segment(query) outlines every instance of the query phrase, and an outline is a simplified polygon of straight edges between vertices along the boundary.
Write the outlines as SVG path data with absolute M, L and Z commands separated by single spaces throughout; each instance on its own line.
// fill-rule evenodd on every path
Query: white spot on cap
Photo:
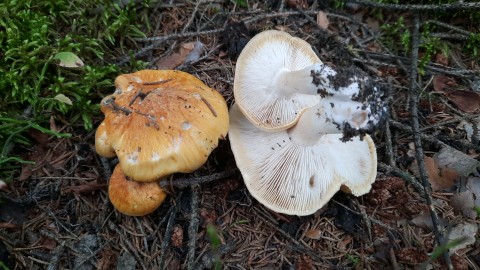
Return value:
M 133 164 L 137 164 L 138 162 L 138 152 L 136 151 L 132 152 L 131 154 L 127 155 L 127 162 Z
M 127 87 L 126 91 L 128 92 L 134 89 L 134 86 L 131 84 Z
M 114 93 L 115 94 L 121 94 L 122 92 L 122 90 L 118 88 L 117 88 Z
M 142 83 L 143 82 L 139 77 L 133 76 L 133 80 L 137 83 Z
M 158 153 L 154 152 L 151 157 L 152 161 L 155 161 L 153 162 L 160 160 L 160 155 Z
M 181 137 L 177 137 L 179 138 L 174 139 L 173 144 L 173 150 L 176 152 L 180 150 L 180 146 L 183 140 L 183 138 Z
M 161 116 L 160 119 L 162 121 L 166 120 L 165 119 L 165 117 Z
M 186 122 L 182 123 L 182 130 L 186 131 L 187 130 L 191 128 L 191 124 L 189 122 Z
M 197 99 L 201 99 L 201 95 L 197 93 L 194 93 L 192 96 Z

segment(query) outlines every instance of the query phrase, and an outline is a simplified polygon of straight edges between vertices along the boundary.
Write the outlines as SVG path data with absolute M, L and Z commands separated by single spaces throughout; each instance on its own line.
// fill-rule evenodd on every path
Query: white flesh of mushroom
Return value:
M 276 212 L 294 215 L 310 215 L 325 205 L 343 184 L 348 187 L 354 195 L 359 196 L 369 191 L 376 176 L 376 153 L 374 143 L 367 134 L 362 141 L 357 136 L 346 142 L 340 141 L 342 134 L 314 135 L 307 125 L 306 136 L 300 136 L 301 132 L 298 128 L 275 132 L 266 132 L 259 129 L 250 123 L 241 112 L 235 104 L 230 111 L 230 127 L 229 136 L 233 153 L 246 185 L 251 194 L 261 203 Z M 309 117 L 309 113 L 300 118 Z

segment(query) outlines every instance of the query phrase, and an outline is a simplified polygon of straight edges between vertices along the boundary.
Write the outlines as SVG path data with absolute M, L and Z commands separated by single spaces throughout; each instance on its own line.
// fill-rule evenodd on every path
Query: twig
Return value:
M 161 187 L 166 187 L 170 186 L 179 188 L 183 188 L 189 186 L 195 185 L 199 185 L 205 183 L 218 180 L 225 178 L 230 177 L 237 175 L 238 171 L 237 169 L 231 169 L 233 170 L 228 170 L 221 172 L 203 176 L 191 178 L 184 178 L 176 179 L 171 181 L 167 180 L 161 180 L 159 183 Z
M 384 163 L 380 162 L 378 162 L 378 169 L 384 173 L 392 173 L 397 176 L 403 179 L 414 186 L 414 187 L 417 191 L 422 197 L 424 194 L 424 189 L 422 185 L 411 175 L 403 170 L 402 170 L 395 166 L 390 166 Z
M 118 227 L 113 221 L 109 220 L 108 223 L 110 229 L 114 230 L 121 239 L 122 240 L 124 240 L 119 244 L 122 245 L 123 245 L 124 242 L 127 245 L 128 249 L 125 249 L 125 250 L 130 252 L 135 258 L 137 262 L 141 265 L 142 269 L 146 270 L 147 268 L 144 263 L 142 259 L 138 253 L 136 248 L 130 242 L 125 239 L 125 235 Z
M 330 266 L 333 266 L 331 262 L 327 261 L 317 254 L 317 252 L 310 247 L 305 245 L 292 237 L 291 235 L 287 233 L 279 227 L 274 224 L 270 219 L 264 216 L 265 214 L 256 207 L 253 208 L 260 214 L 256 216 L 258 217 L 262 220 L 268 225 L 274 229 L 278 232 L 284 237 L 291 241 L 291 242 L 295 244 L 295 246 L 290 248 L 293 250 L 298 250 L 303 252 L 307 254 L 315 260 L 315 261 L 322 262 Z
M 199 185 L 192 185 L 191 188 L 192 192 L 191 201 L 190 218 L 190 222 L 188 230 L 188 234 L 189 240 L 188 244 L 187 265 L 187 270 L 196 270 L 194 263 L 195 263 L 195 254 L 197 235 L 198 228 L 199 224 L 198 211 L 198 197 Z
M 159 257 L 159 264 L 158 269 L 164 269 L 165 261 L 167 253 L 167 249 L 168 249 L 170 245 L 174 222 L 176 217 L 177 211 L 178 210 L 176 206 L 174 206 L 172 211 L 168 220 L 168 221 L 163 239 L 162 243 L 161 244 L 161 249 Z
M 420 134 L 420 129 L 418 107 L 419 94 L 416 82 L 418 74 L 418 69 L 417 65 L 418 61 L 420 16 L 416 11 L 414 18 L 414 24 L 412 34 L 411 68 L 410 77 L 410 99 L 412 126 L 412 132 L 415 151 L 421 182 L 424 188 L 426 200 L 429 208 L 437 242 L 439 245 L 443 245 L 445 241 L 443 234 L 439 225 L 439 219 L 431 198 L 431 187 L 428 178 L 428 174 L 426 170 L 425 163 L 423 158 L 424 156 Z M 448 252 L 444 252 L 443 256 L 449 270 L 453 270 L 453 266 Z
M 53 250 L 53 255 L 47 267 L 47 270 L 54 270 L 58 269 L 58 265 L 60 260 L 60 258 L 64 252 L 65 249 L 64 242 L 58 244 L 61 244 Z
M 362 6 L 379 8 L 392 10 L 407 11 L 438 11 L 457 10 L 480 9 L 480 3 L 476 2 L 457 2 L 449 4 L 429 5 L 410 5 L 392 4 L 380 3 L 362 0 L 347 0 L 346 3 L 358 4 Z

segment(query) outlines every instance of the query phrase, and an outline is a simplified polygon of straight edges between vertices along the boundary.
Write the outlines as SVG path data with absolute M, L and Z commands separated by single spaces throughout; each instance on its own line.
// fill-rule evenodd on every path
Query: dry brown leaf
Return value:
M 288 7 L 292 8 L 303 9 L 303 10 L 308 8 L 309 7 L 307 1 L 305 0 L 287 0 L 286 3 Z
M 435 63 L 442 64 L 440 65 L 448 66 L 448 57 L 446 56 L 442 53 L 437 53 L 435 56 Z
M 453 78 L 442 75 L 434 75 L 433 78 L 432 82 L 434 91 L 440 93 L 444 93 L 451 89 L 451 88 L 456 86 L 458 85 L 456 81 Z
M 436 191 L 448 188 L 450 188 L 458 177 L 458 173 L 454 170 L 450 168 L 439 168 L 437 161 L 433 158 L 425 156 L 424 158 L 425 164 L 426 169 L 428 174 L 430 183 L 433 191 Z
M 450 201 L 451 206 L 457 211 L 461 213 L 465 216 L 469 218 L 474 219 L 478 216 L 474 208 L 475 205 L 473 192 L 469 190 L 468 190 L 454 194 Z
M 157 68 L 161 70 L 167 70 L 174 69 L 178 66 L 183 63 L 188 54 L 193 50 L 195 46 L 195 42 L 187 42 L 189 43 L 184 43 L 182 44 L 177 52 L 162 58 L 157 61 Z
M 421 228 L 429 230 L 433 230 L 434 229 L 433 224 L 430 213 L 426 212 L 422 212 L 411 220 L 410 219 L 410 224 L 414 225 Z
M 305 232 L 305 236 L 311 239 L 313 239 L 317 240 L 321 238 L 321 231 L 317 229 L 309 229 L 309 230 Z
M 172 236 L 171 240 L 171 244 L 173 247 L 180 248 L 183 244 L 183 240 L 184 236 L 183 233 L 183 229 L 180 225 L 176 224 L 173 228 Z
M 461 110 L 465 112 L 472 113 L 476 112 L 480 110 L 480 95 L 477 93 L 472 91 L 462 90 L 454 90 L 446 93 L 447 98 L 453 103 Z
M 325 12 L 321 11 L 320 10 L 317 14 L 317 19 L 316 17 L 317 24 L 318 24 L 320 28 L 325 29 L 325 30 L 328 29 L 329 23 L 329 21 Z

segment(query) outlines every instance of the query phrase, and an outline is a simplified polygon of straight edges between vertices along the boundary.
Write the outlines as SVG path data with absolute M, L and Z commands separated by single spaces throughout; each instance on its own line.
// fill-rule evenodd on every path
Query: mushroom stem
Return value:
M 330 86 L 328 76 L 333 76 L 337 73 L 334 70 L 320 62 L 321 63 L 316 63 L 299 70 L 293 70 L 283 69 L 277 73 L 273 81 L 273 87 L 279 95 L 291 96 L 295 93 L 314 95 L 318 93 L 318 88 L 322 89 Z
M 294 143 L 304 146 L 308 146 L 316 144 L 322 135 L 327 134 L 342 134 L 347 126 L 352 129 L 357 130 L 369 128 L 369 108 L 364 108 L 362 103 L 349 100 L 341 100 L 345 98 L 341 97 L 327 97 L 321 100 L 319 104 L 306 110 L 302 115 L 296 125 L 288 130 L 289 136 Z

